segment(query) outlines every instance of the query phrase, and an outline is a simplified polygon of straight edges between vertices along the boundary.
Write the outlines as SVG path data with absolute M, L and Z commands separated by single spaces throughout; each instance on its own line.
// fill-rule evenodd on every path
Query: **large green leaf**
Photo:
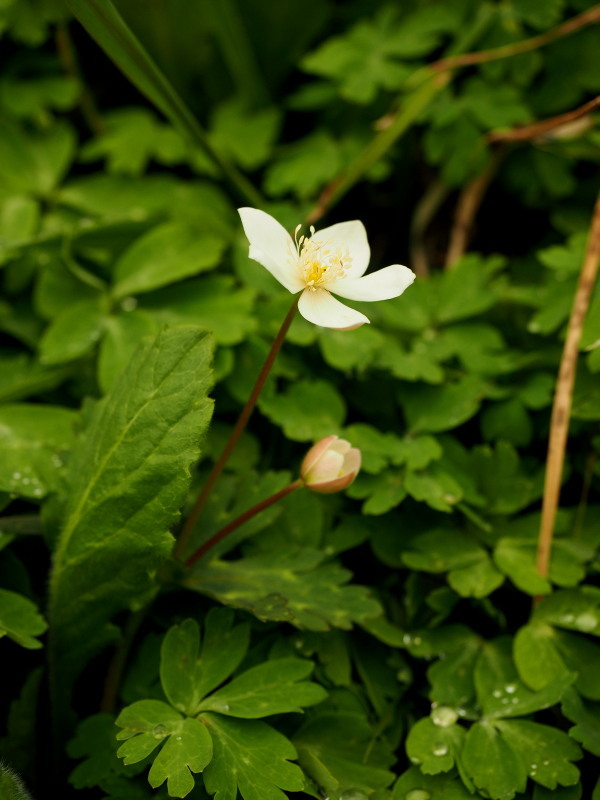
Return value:
M 176 520 L 190 481 L 189 466 L 198 459 L 200 439 L 210 419 L 212 404 L 206 397 L 211 385 L 211 340 L 203 330 L 190 326 L 161 331 L 156 337 L 143 343 L 109 394 L 95 407 L 88 427 L 73 454 L 67 476 L 68 501 L 54 561 L 50 592 L 50 609 L 54 679 L 65 692 L 84 662 L 115 635 L 109 620 L 118 611 L 143 598 L 153 588 L 152 573 L 168 557 L 174 541 L 169 531 Z
M 213 739 L 213 759 L 204 772 L 205 786 L 210 793 L 215 795 L 215 800 L 236 800 L 238 788 L 244 800 L 286 800 L 286 795 L 280 790 L 301 791 L 304 785 L 303 775 L 298 766 L 289 762 L 297 757 L 295 748 L 286 737 L 261 721 L 232 719 L 206 712 L 202 717 Z
M 185 585 L 196 591 L 216 597 L 222 603 L 252 611 L 259 619 L 284 620 L 308 629 L 326 631 L 331 626 L 350 629 L 353 622 L 381 615 L 381 607 L 364 586 L 345 585 L 351 574 L 336 563 L 322 564 L 323 554 L 307 548 L 300 551 L 265 555 L 234 561 L 215 559 L 205 564 L 201 562 L 185 581 Z

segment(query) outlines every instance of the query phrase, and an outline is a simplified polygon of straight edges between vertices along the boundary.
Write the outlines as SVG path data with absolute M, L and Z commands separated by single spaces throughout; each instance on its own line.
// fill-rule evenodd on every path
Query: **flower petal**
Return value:
M 309 321 L 320 326 L 341 330 L 350 330 L 369 322 L 368 318 L 363 314 L 346 306 L 335 299 L 327 290 L 319 289 L 313 291 L 306 289 L 299 298 L 298 308 L 302 316 Z
M 301 278 L 297 268 L 296 249 L 292 238 L 282 225 L 270 215 L 258 209 L 246 207 L 238 209 L 244 229 L 246 235 L 250 244 L 249 257 L 263 265 L 286 289 L 293 293 L 300 291 L 305 285 Z
M 312 241 L 321 244 L 329 243 L 332 249 L 347 249 L 351 259 L 351 263 L 347 268 L 346 273 L 349 278 L 358 278 L 363 275 L 368 266 L 370 258 L 370 248 L 368 243 L 366 231 L 362 222 L 355 220 L 335 224 L 318 231 L 311 237 Z
M 352 279 L 344 278 L 337 281 L 330 287 L 333 292 L 347 299 L 359 301 L 379 301 L 394 298 L 402 294 L 407 287 L 414 281 L 415 275 L 409 268 L 401 265 L 392 265 L 363 277 Z

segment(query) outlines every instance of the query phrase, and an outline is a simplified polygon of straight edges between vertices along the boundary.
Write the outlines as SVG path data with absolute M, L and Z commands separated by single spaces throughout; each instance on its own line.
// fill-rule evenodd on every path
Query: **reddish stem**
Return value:
M 304 485 L 302 479 L 297 479 L 293 483 L 271 496 L 261 501 L 240 515 L 202 544 L 186 561 L 186 567 L 191 567 L 197 561 L 204 556 L 206 552 L 212 548 L 229 534 L 252 517 L 294 491 Z

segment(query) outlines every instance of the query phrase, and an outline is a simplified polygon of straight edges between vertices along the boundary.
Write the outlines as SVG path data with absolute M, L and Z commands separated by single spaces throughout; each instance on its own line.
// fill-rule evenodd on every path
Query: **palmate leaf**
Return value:
M 235 678 L 223 688 L 218 690 L 204 700 L 199 707 L 201 711 L 214 711 L 230 716 L 253 719 L 281 713 L 299 711 L 304 707 L 319 703 L 327 697 L 327 693 L 321 686 L 301 679 L 308 677 L 313 668 L 312 662 L 293 658 L 282 658 L 269 660 L 250 669 Z
M 200 650 L 200 633 L 197 623 L 190 618 L 169 629 L 162 643 L 160 673 L 162 686 L 169 700 L 176 708 L 191 715 L 195 713 L 202 698 L 226 679 L 239 665 L 247 650 L 249 642 L 249 625 L 245 623 L 233 625 L 234 611 L 226 608 L 217 608 L 209 610 L 204 625 L 204 638 Z
M 262 721 L 232 719 L 211 713 L 201 715 L 213 739 L 213 759 L 203 773 L 206 789 L 215 796 L 215 800 L 236 800 L 238 788 L 244 800 L 288 800 L 282 790 L 301 791 L 304 785 L 304 779 L 300 768 L 289 761 L 296 758 L 296 750 L 287 738 Z
M 290 550 L 287 554 L 269 554 L 233 561 L 215 559 L 205 564 L 201 562 L 183 584 L 191 589 L 214 597 L 224 604 L 249 610 L 262 620 L 288 621 L 299 627 L 317 631 L 327 631 L 331 626 L 346 629 L 352 628 L 352 623 L 381 615 L 381 607 L 364 586 L 345 586 L 351 574 L 336 563 L 322 564 L 323 554 L 315 550 L 305 548 L 297 551 Z
M 95 408 L 88 427 L 74 451 L 67 476 L 68 502 L 56 552 L 50 590 L 50 617 L 53 628 L 52 659 L 57 700 L 65 693 L 84 662 L 112 638 L 115 630 L 109 625 L 112 615 L 151 591 L 153 570 L 169 555 L 173 540 L 169 530 L 177 518 L 189 484 L 191 464 L 199 457 L 199 441 L 210 419 L 212 404 L 206 397 L 211 385 L 211 340 L 202 329 L 187 326 L 160 332 L 154 339 L 144 342 L 109 394 Z

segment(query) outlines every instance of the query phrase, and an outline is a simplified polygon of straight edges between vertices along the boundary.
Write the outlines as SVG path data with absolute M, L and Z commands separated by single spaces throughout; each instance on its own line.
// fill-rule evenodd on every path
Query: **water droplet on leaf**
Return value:
M 432 794 L 426 790 L 420 789 L 413 789 L 406 793 L 405 800 L 430 800 Z
M 436 743 L 433 747 L 432 751 L 435 756 L 445 756 L 448 752 L 448 748 L 446 744 L 442 743 Z
M 448 706 L 443 706 L 434 709 L 431 714 L 432 721 L 436 726 L 443 727 L 448 727 L 454 724 L 458 718 L 457 712 L 452 708 Z
M 158 724 L 153 728 L 152 733 L 155 738 L 159 739 L 163 738 L 169 732 L 166 726 L 162 724 Z

